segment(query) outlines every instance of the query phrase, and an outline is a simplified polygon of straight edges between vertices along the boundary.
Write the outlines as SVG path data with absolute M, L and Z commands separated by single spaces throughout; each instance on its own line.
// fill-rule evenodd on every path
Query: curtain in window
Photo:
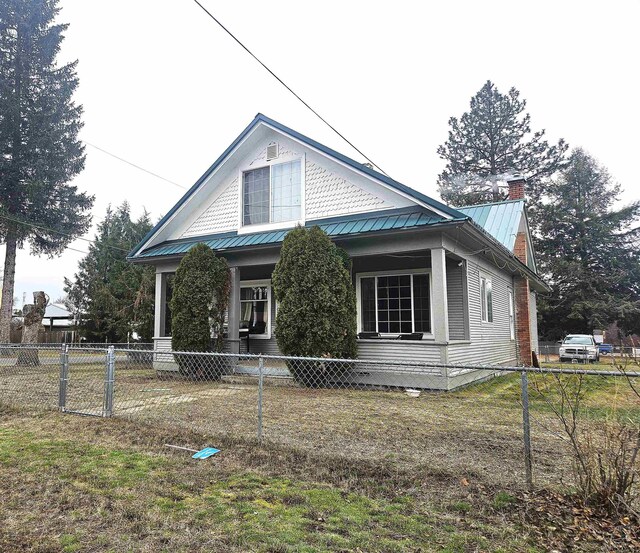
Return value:
M 257 286 L 253 287 L 244 287 L 240 289 L 241 311 L 241 315 L 240 328 L 248 328 L 251 334 L 264 334 L 267 332 L 268 312 L 268 290 L 266 286 Z

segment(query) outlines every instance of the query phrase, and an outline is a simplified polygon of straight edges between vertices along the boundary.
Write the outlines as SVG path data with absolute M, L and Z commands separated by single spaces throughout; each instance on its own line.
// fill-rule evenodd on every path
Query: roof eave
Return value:
M 479 237 L 484 241 L 487 242 L 506 260 L 512 261 L 516 263 L 516 268 L 533 283 L 538 291 L 550 292 L 551 288 L 540 276 L 524 263 L 512 252 L 499 242 L 479 225 L 469 217 L 468 222 L 469 228 Z

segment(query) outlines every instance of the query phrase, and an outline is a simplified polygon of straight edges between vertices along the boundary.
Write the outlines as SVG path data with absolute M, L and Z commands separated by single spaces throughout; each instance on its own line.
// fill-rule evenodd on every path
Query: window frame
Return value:
M 494 323 L 493 282 L 492 276 L 486 273 L 480 272 L 479 275 L 480 310 L 481 320 L 482 323 Z M 485 281 L 484 292 L 483 289 L 483 279 Z M 488 282 L 489 287 L 485 286 Z
M 263 334 L 250 334 L 250 340 L 266 340 L 271 339 L 272 335 L 272 288 L 270 279 L 261 279 L 257 280 L 252 280 L 240 281 L 239 289 L 245 288 L 262 287 L 267 287 L 267 317 L 265 333 Z M 240 300 L 240 313 L 242 313 L 242 305 L 243 301 L 253 301 L 251 300 Z
M 305 220 L 306 160 L 306 155 L 290 154 L 285 153 L 270 161 L 257 160 L 239 168 L 238 179 L 238 234 L 242 234 L 287 228 L 292 228 L 299 224 L 304 226 Z M 271 167 L 277 165 L 291 163 L 299 160 L 301 173 L 300 178 L 300 218 L 289 221 L 271 222 L 271 199 L 272 195 L 271 180 Z M 269 167 L 269 223 L 252 224 L 244 225 L 244 173 L 264 168 Z
M 431 331 L 423 333 L 423 339 L 433 339 L 434 336 L 433 331 L 434 324 L 433 315 L 433 287 L 432 270 L 429 268 L 421 269 L 412 269 L 381 271 L 362 272 L 356 274 L 357 318 L 357 333 L 363 332 L 362 325 L 362 309 L 361 280 L 364 278 L 394 276 L 411 276 L 411 294 L 412 332 L 415 332 L 414 292 L 413 287 L 413 275 L 428 275 L 429 279 L 429 324 Z M 381 338 L 394 338 L 400 335 L 409 333 L 395 332 L 380 333 Z M 379 326 L 378 317 L 377 292 L 377 281 L 376 283 L 376 330 Z

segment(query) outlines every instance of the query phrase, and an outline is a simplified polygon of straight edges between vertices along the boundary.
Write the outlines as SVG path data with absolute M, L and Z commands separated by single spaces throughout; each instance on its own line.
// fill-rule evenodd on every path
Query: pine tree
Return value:
M 131 218 L 129 205 L 125 202 L 114 210 L 109 207 L 104 218 L 98 226 L 95 241 L 89 247 L 89 254 L 80 261 L 78 271 L 71 280 L 65 278 L 65 291 L 68 295 L 67 302 L 71 307 L 80 323 L 80 332 L 89 341 L 125 342 L 135 336 L 146 342 L 152 341 L 153 332 L 155 270 L 149 266 L 131 264 L 126 259 L 127 254 L 147 233 L 153 227 L 146 211 L 135 222 Z
M 546 198 L 539 207 L 539 233 L 535 239 L 540 268 L 553 288 L 551 295 L 540 298 L 539 306 L 541 332 L 549 339 L 559 339 L 567 333 L 590 333 L 595 329 L 606 328 L 610 323 L 619 321 L 629 330 L 633 330 L 633 321 L 640 321 L 640 251 L 638 244 L 640 237 L 640 200 L 617 210 L 614 206 L 619 198 L 621 187 L 613 182 L 607 170 L 585 151 L 579 148 L 572 151 L 567 168 L 554 180 L 545 187 Z
M 0 5 L 0 242 L 6 245 L 0 321 L 0 342 L 8 342 L 13 300 L 16 250 L 29 241 L 33 255 L 55 255 L 61 253 L 68 243 L 88 230 L 93 197 L 77 192 L 77 187 L 67 184 L 84 166 L 84 149 L 77 137 L 81 124 L 81 106 L 75 104 L 72 97 L 77 85 L 76 62 L 58 66 L 56 62 L 66 25 L 53 23 L 59 11 L 57 0 L 4 0 Z
M 564 166 L 564 157 L 568 147 L 562 139 L 552 147 L 544 138 L 545 130 L 532 133 L 529 114 L 525 113 L 526 101 L 520 99 L 520 93 L 512 87 L 506 95 L 501 94 L 491 81 L 487 81 L 478 93 L 471 99 L 470 110 L 458 118 L 450 118 L 448 140 L 436 151 L 447 163 L 438 180 L 440 196 L 448 203 L 459 206 L 506 200 L 506 191 L 500 189 L 499 184 L 507 175 L 517 173 L 527 178 L 528 194 L 537 200 L 541 180 L 554 174 Z

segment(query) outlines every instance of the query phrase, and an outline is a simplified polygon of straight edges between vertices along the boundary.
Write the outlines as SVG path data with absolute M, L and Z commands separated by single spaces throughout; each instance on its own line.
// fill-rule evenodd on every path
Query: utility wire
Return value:
M 65 250 L 69 250 L 86 255 L 90 254 L 89 253 L 82 250 L 76 249 L 72 247 L 66 245 Z
M 187 188 L 171 180 L 161 176 L 138 165 L 125 159 L 110 152 L 98 146 L 86 141 L 82 141 L 87 145 L 108 155 L 116 159 L 137 169 L 173 185 L 182 189 L 185 190 Z
M 69 234 L 53 228 L 14 218 L 6 215 L 0 214 L 0 218 L 1 218 L 20 224 L 31 227 L 56 233 L 74 239 L 81 240 L 87 242 L 91 244 L 96 244 L 97 241 L 81 237 L 75 237 Z M 111 245 L 103 244 L 105 246 L 112 249 L 123 251 L 128 253 L 130 250 Z M 73 250 L 82 253 L 89 253 L 87 252 L 82 252 L 79 250 Z
M 388 175 L 379 165 L 375 163 L 342 134 L 304 100 L 289 86 L 279 77 L 264 63 L 227 28 L 208 10 L 197 0 L 193 1 L 217 24 L 238 44 L 297 99 L 342 139 L 374 166 L 383 174 Z

